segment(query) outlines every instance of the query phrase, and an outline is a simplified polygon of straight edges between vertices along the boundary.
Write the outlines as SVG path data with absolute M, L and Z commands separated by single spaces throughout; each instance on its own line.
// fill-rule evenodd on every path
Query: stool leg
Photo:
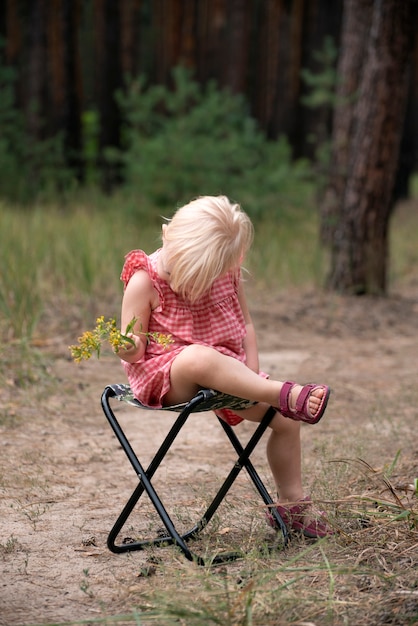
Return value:
M 270 510 L 282 533 L 285 546 L 289 543 L 289 533 L 287 528 L 278 512 L 276 507 L 271 507 L 274 503 L 264 484 L 259 476 L 249 458 L 250 455 L 266 430 L 275 414 L 276 410 L 270 406 L 249 442 L 244 449 L 232 427 L 223 420 L 218 418 L 223 428 L 235 450 L 239 456 L 238 463 L 242 463 L 250 477 L 253 483 L 266 505 L 271 506 Z

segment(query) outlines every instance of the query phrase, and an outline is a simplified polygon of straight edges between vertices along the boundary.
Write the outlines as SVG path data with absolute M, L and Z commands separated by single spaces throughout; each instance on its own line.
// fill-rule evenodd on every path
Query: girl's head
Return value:
M 178 209 L 171 220 L 163 228 L 163 249 L 161 259 L 163 270 L 167 275 L 171 288 L 176 292 L 192 301 L 198 300 L 211 286 L 215 280 L 229 271 L 239 267 L 252 242 L 253 234 L 253 226 L 248 216 L 243 212 L 238 204 L 231 203 L 226 196 L 203 196 Z

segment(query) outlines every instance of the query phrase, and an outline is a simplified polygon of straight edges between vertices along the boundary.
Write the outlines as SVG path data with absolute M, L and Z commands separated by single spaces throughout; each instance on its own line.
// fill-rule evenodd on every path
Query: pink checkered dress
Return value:
M 162 399 L 170 387 L 170 370 L 172 362 L 184 347 L 191 344 L 209 345 L 220 352 L 245 362 L 245 353 L 243 347 L 243 340 L 246 334 L 245 323 L 238 297 L 238 291 L 241 271 L 231 272 L 215 281 L 210 291 L 194 304 L 187 302 L 173 291 L 167 282 L 160 278 L 157 272 L 157 261 L 160 249 L 148 256 L 142 250 L 134 250 L 126 256 L 121 278 L 125 286 L 136 271 L 143 269 L 147 271 L 159 296 L 159 306 L 151 312 L 148 331 L 172 335 L 173 343 L 166 348 L 152 341 L 148 345 L 144 356 L 137 362 L 132 364 L 122 361 L 125 370 L 134 395 L 141 403 L 154 408 L 162 407 Z M 242 420 L 236 416 L 238 422 Z

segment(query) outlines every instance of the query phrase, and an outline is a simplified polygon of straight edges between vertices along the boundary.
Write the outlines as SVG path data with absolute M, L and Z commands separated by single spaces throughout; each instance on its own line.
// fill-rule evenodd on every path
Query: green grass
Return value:
M 91 206 L 80 206 L 63 209 L 56 207 L 36 207 L 26 210 L 2 204 L 0 208 L 0 259 L 2 270 L 0 277 L 0 311 L 3 324 L 1 330 L 4 338 L 13 340 L 32 337 L 44 311 L 51 307 L 59 313 L 65 303 L 77 302 L 89 312 L 89 303 L 96 300 L 114 299 L 120 292 L 119 276 L 125 253 L 133 247 L 143 247 L 148 250 L 158 245 L 158 230 L 147 225 L 139 227 L 128 221 L 117 209 L 100 211 Z
M 390 232 L 390 266 L 389 277 L 390 285 L 394 288 L 401 287 L 407 287 L 416 281 L 416 272 L 418 265 L 418 214 L 417 209 L 418 203 L 418 199 L 400 203 L 397 208 L 392 218 Z
M 37 207 L 25 210 L 5 204 L 0 205 L 0 260 L 2 268 L 8 268 L 0 275 L 0 309 L 3 321 L 2 335 L 8 339 L 31 338 L 38 327 L 43 312 L 52 306 L 58 310 L 67 302 L 77 302 L 91 315 L 91 302 L 106 301 L 114 305 L 109 314 L 115 315 L 114 303 L 119 304 L 121 289 L 119 278 L 124 256 L 130 249 L 141 248 L 150 253 L 160 245 L 160 231 L 162 219 L 157 222 L 155 216 L 159 211 L 150 210 L 151 219 L 147 219 L 142 207 L 137 216 L 131 207 L 126 211 L 121 199 L 97 208 L 91 204 L 83 204 L 61 208 L 57 206 Z M 316 220 L 311 211 L 298 210 L 291 218 L 284 217 L 281 223 L 263 222 L 256 224 L 256 240 L 248 262 L 249 270 L 258 282 L 279 289 L 314 282 L 320 284 L 321 260 L 316 241 Z
M 41 319 L 46 310 L 55 309 L 58 317 L 70 302 L 77 309 L 77 315 L 91 323 L 98 310 L 106 316 L 118 315 L 121 295 L 119 276 L 124 256 L 132 248 L 142 248 L 149 253 L 160 245 L 159 240 L 161 220 L 155 207 L 148 207 L 138 203 L 136 210 L 133 199 L 118 197 L 108 199 L 98 196 L 63 206 L 39 206 L 23 209 L 3 203 L 0 207 L 0 262 L 3 269 L 0 276 L 0 332 L 4 340 L 30 339 L 36 334 L 48 332 L 47 323 Z M 327 258 L 318 241 L 318 216 L 312 206 L 283 210 L 280 218 L 258 220 L 255 224 L 255 241 L 246 263 L 251 276 L 251 282 L 259 288 L 281 292 L 294 288 L 321 288 L 324 283 Z M 392 220 L 389 281 L 391 289 L 407 285 L 413 278 L 418 261 L 418 215 L 410 202 L 399 207 Z M 59 320 L 54 320 L 54 326 L 59 326 Z M 105 302 L 107 310 L 100 309 Z
M 319 288 L 323 284 L 325 268 L 324 255 L 320 248 L 318 237 L 319 224 L 316 212 L 312 208 L 295 210 L 280 220 L 269 220 L 261 221 L 255 224 L 255 237 L 254 244 L 249 257 L 249 269 L 257 284 L 271 290 L 278 291 L 284 291 L 295 288 L 314 286 Z

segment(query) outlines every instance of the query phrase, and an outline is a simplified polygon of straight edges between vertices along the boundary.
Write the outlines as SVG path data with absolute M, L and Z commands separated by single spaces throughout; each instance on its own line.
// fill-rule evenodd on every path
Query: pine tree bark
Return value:
M 93 6 L 94 10 L 95 64 L 95 98 L 100 120 L 99 147 L 100 153 L 99 164 L 103 173 L 103 187 L 109 191 L 120 182 L 120 175 L 118 169 L 114 164 L 103 158 L 104 151 L 108 148 L 120 148 L 120 143 L 121 121 L 119 108 L 115 98 L 115 92 L 123 87 L 123 77 L 121 69 L 120 40 L 120 4 L 111 0 L 94 0 Z
M 341 163 L 346 163 L 346 176 L 335 186 L 340 192 L 337 222 L 332 239 L 331 273 L 329 279 L 329 288 L 342 293 L 383 295 L 387 288 L 388 242 L 388 228 L 392 205 L 392 194 L 398 158 L 408 87 L 408 74 L 412 47 L 413 31 L 412 26 L 413 0 L 374 0 L 372 10 L 371 25 L 367 43 L 366 55 L 360 76 L 358 97 L 354 103 L 353 117 L 349 121 L 348 146 Z M 346 0 L 346 8 L 359 5 L 358 0 Z M 342 54 L 347 55 L 353 52 L 347 43 Z M 340 131 L 336 127 L 334 137 Z
M 46 56 L 45 35 L 46 13 L 46 4 L 45 0 L 34 0 L 30 7 L 30 22 L 31 26 L 28 39 L 28 59 L 27 72 L 25 76 L 26 82 L 25 97 L 24 104 L 26 111 L 27 128 L 31 137 L 35 140 L 42 138 L 42 112 L 45 106 L 46 81 Z
M 81 61 L 79 53 L 78 36 L 80 20 L 80 0 L 51 0 L 46 16 L 46 28 L 48 84 L 46 109 L 47 117 L 47 136 L 55 136 L 58 132 L 63 132 L 65 150 L 69 164 L 80 179 L 82 174 L 79 159 L 81 148 L 82 82 L 81 77 Z
M 340 203 L 343 196 L 347 180 L 350 149 L 350 139 L 352 135 L 355 105 L 357 99 L 362 70 L 367 49 L 368 38 L 371 26 L 373 4 L 374 0 L 351 0 L 345 2 L 341 41 L 341 48 L 343 52 L 340 56 L 337 69 L 336 102 L 334 109 L 333 124 L 333 136 L 329 183 L 325 193 L 321 211 L 321 241 L 331 246 L 338 221 Z
M 250 16 L 251 7 L 249 0 L 229 0 L 228 5 L 227 19 L 229 27 L 225 43 L 226 61 L 223 65 L 222 80 L 223 85 L 225 85 L 234 93 L 242 93 L 246 91 L 247 81 L 249 50 Z

